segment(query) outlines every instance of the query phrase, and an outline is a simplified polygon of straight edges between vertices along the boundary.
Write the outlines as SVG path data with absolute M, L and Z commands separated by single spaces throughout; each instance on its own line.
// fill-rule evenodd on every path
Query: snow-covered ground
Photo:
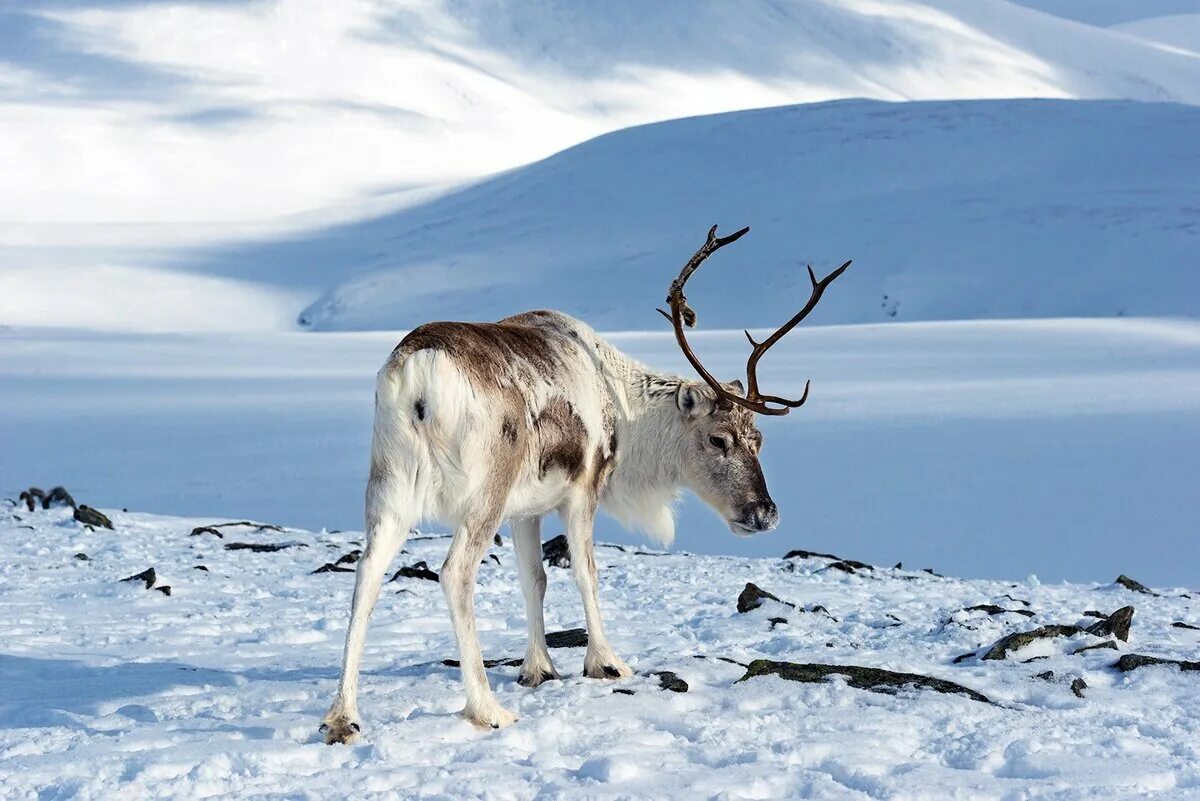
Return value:
M 564 679 L 529 690 L 516 685 L 516 666 L 488 671 L 501 701 L 522 719 L 503 731 L 482 733 L 455 716 L 462 703 L 456 670 L 440 663 L 456 655 L 441 591 L 434 582 L 404 577 L 386 585 L 368 638 L 362 696 L 365 738 L 353 747 L 322 745 L 315 730 L 334 690 L 353 577 L 349 572 L 311 572 L 360 546 L 360 534 L 223 527 L 223 539 L 191 530 L 228 519 L 163 517 L 109 509 L 115 531 L 85 529 L 63 508 L 31 512 L 5 505 L 0 514 L 0 793 L 4 799 L 109 798 L 730 798 L 1195 798 L 1200 791 L 1200 673 L 1155 665 L 1123 674 L 1111 666 L 1128 652 L 1193 661 L 1200 659 L 1200 632 L 1172 624 L 1200 625 L 1200 601 L 1169 588 L 1152 597 L 1103 582 L 1072 584 L 965 580 L 885 567 L 841 573 L 825 558 L 779 558 L 808 539 L 797 525 L 784 525 L 772 559 L 641 553 L 598 547 L 602 603 L 613 645 L 638 674 L 617 684 L 581 678 L 582 648 L 551 650 Z M 524 622 L 511 544 L 506 540 L 479 569 L 479 628 L 486 658 L 519 658 L 524 649 Z M 880 668 L 949 680 L 986 696 L 991 702 L 909 688 L 892 695 L 853 688 L 841 679 L 812 685 L 764 675 L 739 682 L 754 659 Z M 982 660 L 982 649 L 1007 634 L 1051 624 L 1096 624 L 1088 609 L 1108 614 L 1128 604 L 1136 607 L 1129 642 L 1072 656 L 1075 649 L 1110 639 L 1084 634 L 1037 642 L 1000 661 Z M 581 626 L 580 605 L 568 570 L 549 567 L 548 630 Z M 446 539 L 412 540 L 395 565 L 441 564 Z M 807 612 L 771 600 L 743 615 L 736 608 L 748 581 Z M 122 579 L 152 567 L 170 596 Z M 665 691 L 654 671 L 671 671 L 688 684 L 686 693 Z M 291 545 L 273 554 L 226 548 L 236 543 Z M 963 610 L 983 603 L 1014 611 Z M 1082 698 L 1070 687 L 1083 678 Z
M 778 554 L 782 543 L 850 554 L 881 564 L 905 563 L 970 577 L 1110 580 L 1122 571 L 1160 585 L 1198 583 L 1200 499 L 1194 488 L 1200 468 L 1200 323 L 1126 319 L 892 324 L 799 329 L 782 342 L 761 365 L 767 387 L 796 396 L 811 376 L 812 397 L 803 409 L 784 418 L 763 420 L 765 473 L 789 532 L 736 539 L 710 511 L 690 499 L 682 508 L 678 547 L 701 553 Z M 26 486 L 63 484 L 99 506 L 188 515 L 219 514 L 309 528 L 352 529 L 360 526 L 375 373 L 400 337 L 400 333 L 164 335 L 34 331 L 0 331 L 0 492 L 12 495 Z M 747 347 L 741 332 L 699 332 L 692 341 L 719 376 L 742 376 Z M 670 332 L 612 334 L 613 343 L 654 367 L 687 372 Z M 639 542 L 602 517 L 599 536 L 615 541 Z

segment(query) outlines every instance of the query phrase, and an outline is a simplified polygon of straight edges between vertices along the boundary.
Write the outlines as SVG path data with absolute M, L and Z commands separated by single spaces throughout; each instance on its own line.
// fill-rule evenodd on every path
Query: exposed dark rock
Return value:
M 789 623 L 787 619 L 782 617 L 771 617 L 769 621 L 771 629 L 773 629 L 778 625 L 785 624 Z
M 904 569 L 903 568 L 902 562 L 897 562 L 893 569 L 898 570 Z
M 630 696 L 635 695 L 635 691 L 631 689 L 627 688 L 614 688 L 613 691 L 614 694 L 630 695 Z
M 305 543 L 294 542 L 272 543 L 256 543 L 232 542 L 224 545 L 225 550 L 233 551 L 248 550 L 255 553 L 271 553 L 280 551 L 295 547 L 308 547 Z
M 571 565 L 568 542 L 565 535 L 559 535 L 542 544 L 542 558 L 551 566 L 568 569 Z
M 358 562 L 361 556 L 361 550 L 356 549 L 338 558 L 334 564 L 339 565 L 354 564 Z
M 782 600 L 770 592 L 763 590 L 753 583 L 747 583 L 737 599 L 737 612 L 746 613 L 761 606 L 768 599 L 794 607 L 795 605 Z
M 1087 645 L 1077 648 L 1070 653 L 1074 655 L 1093 650 L 1104 649 L 1118 650 L 1118 646 L 1114 640 L 1108 640 L 1101 643 L 1091 645 Z
M 1073 636 L 1085 631 L 1078 626 L 1062 625 L 1049 625 L 1030 631 L 1011 634 L 1001 639 L 995 644 L 982 656 L 982 660 L 1001 660 L 1007 658 L 1008 654 L 1041 639 Z
M 745 681 L 753 677 L 774 674 L 788 680 L 811 683 L 822 683 L 834 676 L 843 676 L 851 687 L 889 694 L 894 694 L 906 687 L 915 687 L 943 693 L 963 695 L 978 702 L 991 703 L 987 696 L 953 682 L 917 674 L 895 672 L 874 668 L 846 665 L 802 664 L 761 659 L 750 662 L 746 673 L 739 681 Z
M 1035 678 L 1047 681 L 1055 681 L 1056 675 L 1053 670 L 1048 670 L 1041 673 L 1035 674 Z
M 1108 620 L 1109 615 L 1106 614 L 1097 610 L 1085 610 L 1083 613 L 1084 616 L 1098 618 L 1102 620 Z
M 488 554 L 488 558 L 492 559 L 497 565 L 501 565 L 501 562 L 499 558 L 496 554 Z
M 216 529 L 210 526 L 201 526 L 195 528 L 191 531 L 189 536 L 197 536 L 207 534 L 214 535 L 219 538 L 223 538 L 224 535 Z
M 438 574 L 430 569 L 425 561 L 420 561 L 410 566 L 402 567 L 395 572 L 389 581 L 392 582 L 400 578 L 413 578 L 431 581 L 438 582 L 439 578 Z
M 744 668 L 748 667 L 747 663 L 741 662 L 728 657 L 718 656 L 713 657 L 705 654 L 693 654 L 691 658 L 702 659 L 714 659 L 739 666 Z
M 81 552 L 75 554 L 74 557 L 76 560 L 85 561 L 90 561 L 90 557 L 85 553 Z
M 1010 594 L 1005 594 L 999 597 L 1006 598 L 1017 603 L 1019 603 L 1025 606 L 1031 606 L 1031 602 L 1027 600 L 1014 597 Z
M 122 579 L 121 582 L 127 582 L 142 581 L 145 585 L 145 589 L 149 590 L 153 587 L 157 580 L 154 568 L 151 567 L 142 572 Z
M 1115 583 L 1131 591 L 1154 596 L 1159 594 L 1154 592 L 1144 585 L 1137 581 L 1123 574 L 1115 580 Z
M 502 546 L 502 540 L 500 535 L 497 531 L 493 538 L 493 544 L 498 547 Z
M 826 569 L 830 569 L 853 574 L 857 573 L 857 568 L 848 561 L 840 560 L 839 561 L 833 562 L 826 566 Z
M 796 549 L 785 554 L 784 559 L 800 558 L 804 559 L 817 558 L 832 559 L 830 560 L 841 561 L 841 558 L 835 555 L 826 553 L 814 552 L 800 549 Z
M 261 531 L 267 530 L 281 533 L 286 530 L 282 527 L 271 524 L 257 523 L 250 521 L 237 521 L 196 527 L 191 532 L 191 536 L 203 534 L 212 534 L 223 539 L 223 534 L 217 529 L 229 527 L 249 527 Z
M 953 658 L 952 664 L 959 664 L 968 660 L 976 656 L 977 651 L 971 651 L 959 655 Z
M 1025 609 L 1007 609 L 994 604 L 981 604 L 965 608 L 963 611 L 985 611 L 988 615 L 1009 614 L 1016 614 L 1028 617 L 1033 617 L 1035 613 Z
M 96 527 L 103 527 L 112 530 L 113 526 L 109 518 L 102 513 L 95 509 L 86 505 L 81 505 L 76 508 L 73 516 L 75 520 L 85 525 Z
M 1132 619 L 1135 611 L 1133 606 L 1126 606 L 1119 609 L 1110 615 L 1105 617 L 1086 629 L 1089 633 L 1099 636 L 1107 636 L 1111 634 L 1122 641 L 1128 641 Z
M 490 669 L 500 666 L 513 667 L 521 667 L 523 660 L 518 658 L 511 658 L 509 659 L 484 659 L 484 667 Z M 448 667 L 459 667 L 461 663 L 456 659 L 443 659 L 442 664 Z
M 1200 661 L 1189 661 L 1168 659 L 1139 654 L 1125 654 L 1111 666 L 1122 672 L 1128 672 L 1142 667 L 1156 665 L 1171 665 L 1179 667 L 1183 671 L 1200 671 Z
M 154 588 L 157 591 L 162 593 L 166 596 L 171 596 L 171 587 L 168 585 L 162 585 Z
M 1085 680 L 1081 677 L 1076 677 L 1071 684 L 1071 690 L 1078 698 L 1084 698 L 1084 690 L 1086 690 L 1088 686 Z
M 331 563 L 325 563 L 320 567 L 311 572 L 310 574 L 315 574 L 339 572 L 344 573 L 351 573 L 355 572 L 353 569 L 340 566 L 339 564 Z
M 204 565 L 196 565 L 192 567 L 195 570 L 203 571 L 205 572 L 209 572 L 209 569 Z
M 586 630 L 582 628 L 576 628 L 562 631 L 546 633 L 546 637 L 547 647 L 552 648 L 585 647 L 588 643 L 588 636 Z
M 1048 659 L 1050 657 L 1042 655 L 1043 656 L 1038 656 L 1032 657 L 1028 659 L 1022 660 L 1022 664 L 1027 664 Z
M 1171 625 L 1176 628 L 1191 630 L 1196 630 L 1200 631 L 1200 626 L 1196 626 L 1185 622 L 1175 622 Z
M 19 495 L 19 500 L 24 502 L 30 512 L 34 511 L 39 503 L 43 501 L 45 497 L 45 493 L 39 488 L 35 487 L 31 487 Z
M 678 693 L 685 693 L 689 691 L 689 686 L 687 682 L 677 676 L 674 672 L 668 671 L 657 671 L 650 674 L 658 676 L 660 685 L 662 689 Z
M 43 509 L 49 509 L 52 505 L 57 504 L 76 508 L 76 503 L 68 491 L 63 486 L 56 486 L 50 490 L 42 500 L 42 505 Z
M 938 577 L 944 577 L 943 575 L 936 572 L 931 568 L 925 568 L 921 571 L 933 576 Z

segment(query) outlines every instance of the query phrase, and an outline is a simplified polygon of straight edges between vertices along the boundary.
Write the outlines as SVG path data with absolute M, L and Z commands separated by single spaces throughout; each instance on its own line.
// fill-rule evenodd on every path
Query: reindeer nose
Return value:
M 774 529 L 779 521 L 779 513 L 776 505 L 772 500 L 768 499 L 762 502 L 757 502 L 746 507 L 743 519 L 756 531 L 768 531 Z

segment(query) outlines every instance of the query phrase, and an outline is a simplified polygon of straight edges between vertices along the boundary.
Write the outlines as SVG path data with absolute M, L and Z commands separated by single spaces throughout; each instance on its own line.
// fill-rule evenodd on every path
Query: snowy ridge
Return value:
M 320 745 L 315 728 L 334 688 L 353 576 L 343 571 L 312 572 L 361 546 L 360 534 L 228 527 L 191 535 L 194 528 L 225 520 L 161 517 L 105 509 L 116 530 L 84 528 L 62 507 L 30 512 L 5 504 L 0 516 L 0 637 L 7 644 L 0 658 L 0 794 L 7 798 L 385 795 L 428 798 L 641 797 L 941 797 L 958 792 L 997 800 L 1016 792 L 1060 798 L 1125 797 L 1148 792 L 1185 799 L 1200 790 L 1200 673 L 1155 666 L 1122 673 L 1111 667 L 1121 655 L 1135 652 L 1182 660 L 1200 660 L 1200 632 L 1173 624 L 1200 625 L 1200 605 L 1176 588 L 1143 595 L 1113 584 L 968 581 L 882 566 L 842 572 L 826 557 L 753 559 L 597 549 L 609 637 L 639 675 L 617 684 L 579 677 L 580 648 L 552 650 L 565 678 L 530 691 L 516 685 L 516 667 L 501 665 L 488 671 L 498 696 L 523 719 L 511 729 L 484 734 L 458 719 L 457 671 L 440 663 L 456 656 L 441 591 L 433 581 L 401 577 L 385 586 L 368 641 L 363 684 L 364 743 L 350 748 Z M 806 685 L 767 675 L 742 681 L 745 663 L 758 659 L 881 668 L 947 679 L 984 694 L 992 703 L 908 688 L 892 696 L 853 688 L 840 679 Z M 524 648 L 524 622 L 511 544 L 506 540 L 480 568 L 478 608 L 485 658 L 519 658 Z M 978 650 L 1008 634 L 1050 624 L 1096 624 L 1085 612 L 1129 606 L 1136 607 L 1129 641 L 1073 655 L 1075 649 L 1110 639 L 1084 634 L 1038 642 L 1002 661 L 981 661 Z M 580 626 L 578 597 L 567 570 L 549 567 L 548 630 Z M 392 569 L 422 561 L 440 566 L 446 539 L 412 539 Z M 740 614 L 737 600 L 749 581 L 783 599 Z M 126 578 L 152 566 L 169 596 Z M 664 690 L 654 671 L 671 671 L 688 684 L 684 693 Z M 274 553 L 229 549 L 235 543 L 290 545 Z M 1079 698 L 1070 689 L 1077 678 L 1087 683 Z M 983 603 L 1014 611 L 968 610 Z
M 656 324 L 654 312 L 675 269 L 698 247 L 709 224 L 751 225 L 751 234 L 713 260 L 691 285 L 702 327 L 742 327 L 786 319 L 807 293 L 806 261 L 825 272 L 851 257 L 856 262 L 813 316 L 819 323 L 1046 316 L 1191 315 L 1199 312 L 1200 272 L 1193 268 L 1200 235 L 1196 206 L 1200 172 L 1194 143 L 1200 140 L 1200 108 L 1178 105 L 1023 100 L 904 103 L 849 101 L 751 111 L 668 122 L 612 133 L 533 164 L 387 216 L 278 243 L 224 251 L 199 260 L 192 269 L 266 279 L 280 274 L 342 276 L 340 283 L 300 315 L 301 324 L 323 330 L 407 328 L 429 319 L 494 319 L 524 308 L 556 308 L 581 317 L 600 329 L 640 329 Z

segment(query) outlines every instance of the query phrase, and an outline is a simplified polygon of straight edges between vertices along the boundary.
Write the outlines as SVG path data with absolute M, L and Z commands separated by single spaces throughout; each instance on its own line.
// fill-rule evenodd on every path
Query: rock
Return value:
M 203 571 L 205 572 L 209 572 L 209 570 L 206 566 L 202 565 L 197 565 L 193 566 L 194 571 L 195 570 Z
M 784 559 L 800 558 L 804 559 L 819 558 L 841 561 L 841 558 L 832 554 L 808 551 L 800 549 L 792 550 L 785 554 Z
M 43 509 L 48 509 L 54 504 L 59 504 L 76 508 L 76 503 L 73 498 L 65 488 L 61 486 L 56 486 L 50 490 L 42 500 L 42 505 Z
M 1111 666 L 1122 672 L 1128 672 L 1145 666 L 1162 665 L 1171 665 L 1179 667 L 1181 671 L 1200 671 L 1200 661 L 1189 661 L 1168 659 L 1139 654 L 1125 654 Z
M 162 585 L 154 588 L 157 591 L 162 593 L 166 596 L 171 596 L 171 587 L 168 585 Z
M 44 500 L 46 494 L 39 488 L 33 486 L 19 494 L 19 500 L 24 502 L 30 512 L 35 511 L 38 504 Z
M 976 656 L 977 651 L 972 651 L 961 654 L 957 656 L 952 659 L 952 664 L 959 664 L 968 660 Z
M 777 626 L 783 624 L 788 624 L 788 619 L 781 617 L 771 617 L 769 621 L 771 629 L 773 629 Z
M 925 568 L 921 571 L 936 577 L 945 577 L 941 574 L 937 573 L 931 568 Z
M 361 556 L 361 550 L 356 549 L 338 558 L 334 564 L 339 565 L 354 564 L 358 562 Z
M 1044 656 L 1036 656 L 1028 659 L 1022 660 L 1022 664 L 1027 664 L 1048 659 L 1050 657 L 1042 655 Z
M 420 561 L 410 566 L 402 567 L 394 573 L 389 582 L 393 582 L 400 578 L 414 578 L 436 582 L 440 581 L 438 574 L 430 569 L 425 561 Z
M 1099 636 L 1107 636 L 1111 634 L 1122 641 L 1128 641 L 1132 619 L 1135 611 L 1133 606 L 1126 606 L 1119 609 L 1111 615 L 1105 617 L 1086 629 L 1089 633 Z
M 1052 681 L 1056 679 L 1056 675 L 1053 670 L 1048 670 L 1041 673 L 1035 674 L 1035 678 L 1036 678 L 1048 681 Z
M 113 526 L 109 518 L 102 513 L 86 505 L 81 505 L 76 508 L 73 516 L 75 520 L 85 525 L 96 527 L 103 527 L 112 530 Z
M 76 560 L 83 561 L 90 561 L 90 557 L 85 553 L 81 552 L 75 554 L 74 557 Z
M 492 559 L 498 566 L 502 564 L 499 558 L 496 554 L 488 554 L 488 558 Z M 486 564 L 486 560 L 485 560 L 480 564 Z
M 1031 606 L 1031 602 L 1027 600 L 1014 597 L 1010 594 L 1005 594 L 999 597 L 1006 598 L 1017 603 L 1019 603 L 1025 606 Z
M 311 572 L 310 574 L 316 574 L 336 572 L 349 573 L 355 573 L 353 569 L 340 566 L 339 564 L 331 563 L 325 563 L 320 567 Z
M 497 531 L 493 538 L 493 544 L 498 547 L 501 547 L 503 543 L 500 535 Z
M 145 589 L 150 590 L 156 582 L 156 574 L 154 568 L 151 567 L 142 572 L 122 579 L 121 582 L 143 581 L 145 585 Z
M 542 558 L 551 566 L 568 569 L 571 565 L 569 547 L 565 535 L 559 535 L 542 544 Z
M 898 570 L 904 569 L 903 568 L 902 562 L 897 562 L 893 569 Z
M 774 674 L 788 680 L 810 683 L 823 683 L 833 676 L 843 676 L 851 687 L 893 695 L 905 687 L 914 687 L 931 690 L 942 693 L 963 695 L 976 701 L 990 703 L 990 699 L 980 693 L 953 682 L 917 674 L 901 673 L 874 668 L 846 665 L 804 664 L 760 659 L 751 662 L 740 682 L 754 677 Z
M 1115 580 L 1115 583 L 1131 591 L 1154 596 L 1159 595 L 1141 583 L 1123 574 Z
M 631 695 L 635 695 L 635 691 L 631 689 L 625 688 L 614 688 L 613 691 L 614 694 Z
M 582 628 L 577 628 L 568 630 L 556 632 L 551 632 L 546 634 L 546 641 L 549 648 L 585 647 L 588 642 L 588 636 L 586 630 Z
M 658 676 L 660 685 L 662 689 L 678 693 L 686 693 L 689 689 L 688 683 L 677 676 L 674 672 L 668 671 L 658 671 L 651 674 Z
M 1015 633 L 1004 637 L 995 644 L 982 656 L 982 660 L 1001 660 L 1007 658 L 1009 653 L 1026 646 L 1040 639 L 1046 639 L 1060 637 L 1070 637 L 1085 631 L 1078 626 L 1060 625 L 1049 625 L 1031 631 Z
M 485 668 L 490 669 L 500 666 L 513 667 L 519 667 L 524 663 L 522 659 L 511 658 L 509 659 L 487 659 L 483 660 Z M 443 659 L 442 664 L 448 667 L 460 667 L 460 661 L 455 659 Z
M 1071 654 L 1074 655 L 1093 650 L 1102 649 L 1108 649 L 1117 650 L 1118 646 L 1114 640 L 1108 640 L 1104 642 L 1096 644 L 1083 646 L 1072 651 Z
M 1183 629 L 1200 631 L 1200 626 L 1196 626 L 1185 622 L 1172 622 L 1172 627 Z
M 210 534 L 223 539 L 224 535 L 215 528 L 211 526 L 200 526 L 192 529 L 189 536 L 197 536 L 206 534 Z
M 1078 698 L 1084 698 L 1084 691 L 1088 686 L 1085 680 L 1081 677 L 1074 679 L 1071 684 L 1071 690 Z
M 772 593 L 763 590 L 753 583 L 747 583 L 737 599 L 737 612 L 746 613 L 761 606 L 768 599 L 794 607 L 794 605 L 783 601 Z
M 1085 610 L 1082 616 L 1098 618 L 1104 620 L 1108 619 L 1109 615 L 1108 615 L 1097 610 Z
M 223 538 L 223 534 L 217 530 L 226 527 L 241 527 L 241 526 L 254 528 L 258 531 L 268 530 L 282 533 L 286 529 L 272 524 L 263 524 L 250 521 L 236 521 L 196 527 L 191 532 L 190 536 L 195 536 L 203 534 L 213 534 L 219 538 Z
M 1035 613 L 1025 609 L 1007 609 L 994 604 L 980 604 L 973 606 L 964 608 L 964 611 L 985 611 L 988 615 L 1009 614 L 1016 614 L 1028 617 L 1033 617 Z
M 295 547 L 308 547 L 305 543 L 294 542 L 272 543 L 257 543 L 231 542 L 224 545 L 225 550 L 233 551 L 248 550 L 255 553 L 271 553 L 280 551 Z

